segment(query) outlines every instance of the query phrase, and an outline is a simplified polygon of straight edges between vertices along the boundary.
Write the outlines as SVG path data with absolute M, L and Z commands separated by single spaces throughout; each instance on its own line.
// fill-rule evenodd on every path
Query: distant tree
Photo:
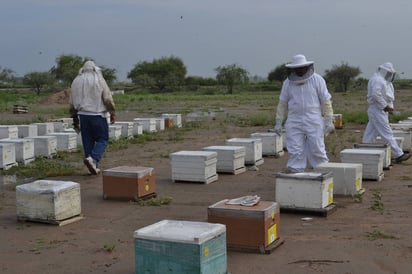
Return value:
M 1 68 L 1 65 L 0 67 L 0 82 L 9 83 L 13 83 L 15 79 L 15 72 L 12 70 L 8 68 Z
M 332 69 L 328 70 L 325 71 L 325 73 L 324 77 L 327 82 L 333 85 L 336 92 L 346 92 L 348 89 L 351 83 L 355 78 L 361 74 L 361 70 L 357 67 L 353 67 L 348 65 L 348 63 L 342 62 L 341 65 L 334 65 L 333 64 Z
M 284 64 L 277 66 L 277 67 L 269 72 L 267 79 L 270 81 L 276 81 L 283 82 L 287 77 L 287 69 L 285 65 L 286 64 Z
M 31 72 L 24 75 L 23 79 L 23 83 L 30 86 L 30 87 L 34 88 L 37 94 L 40 94 L 40 92 L 43 88 L 52 84 L 55 80 L 54 76 L 49 72 Z
M 60 81 L 66 86 L 70 86 L 72 82 L 77 75 L 84 62 L 89 59 L 83 58 L 77 55 L 69 54 L 71 55 L 61 55 L 56 58 L 56 65 L 51 68 L 50 71 L 55 77 L 56 79 Z
M 117 80 L 116 71 L 116 69 L 114 69 L 108 68 L 104 66 L 100 66 L 102 74 L 104 78 L 109 85 L 115 81 Z
M 233 89 L 235 85 L 248 82 L 248 76 L 249 74 L 247 70 L 240 66 L 236 64 L 230 64 L 232 65 L 220 66 L 216 68 L 215 67 L 216 74 L 217 72 L 216 78 L 219 83 L 224 85 L 228 88 L 228 93 L 232 94 L 233 93 Z
M 128 73 L 127 78 L 131 79 L 133 83 L 138 84 L 144 83 L 152 85 L 150 88 L 155 88 L 161 91 L 165 90 L 167 88 L 173 88 L 184 84 L 185 77 L 187 72 L 187 70 L 183 62 L 180 58 L 173 56 L 168 57 L 163 57 L 159 59 L 155 59 L 151 62 L 146 61 L 137 63 L 132 70 Z

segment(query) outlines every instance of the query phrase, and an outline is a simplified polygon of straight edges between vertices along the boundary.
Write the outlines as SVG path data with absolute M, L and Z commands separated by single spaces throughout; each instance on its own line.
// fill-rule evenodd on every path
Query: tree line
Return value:
M 138 87 L 144 88 L 155 91 L 172 91 L 184 86 L 190 87 L 194 90 L 199 86 L 209 86 L 222 85 L 226 87 L 228 93 L 233 93 L 236 86 L 245 84 L 255 80 L 263 80 L 256 76 L 252 77 L 248 71 L 240 65 L 234 64 L 219 66 L 214 69 L 216 74 L 215 78 L 207 78 L 196 76 L 187 76 L 187 69 L 183 61 L 179 57 L 173 56 L 163 57 L 149 61 L 142 61 L 135 64 L 132 69 L 128 72 L 127 77 L 132 83 Z M 71 54 L 64 54 L 56 58 L 56 64 L 47 71 L 39 71 L 29 72 L 20 78 L 16 77 L 14 71 L 8 68 L 4 68 L 0 67 L 0 84 L 5 85 L 12 85 L 18 83 L 22 84 L 34 89 L 38 93 L 47 88 L 58 86 L 69 87 L 81 68 L 85 61 L 94 59 L 87 57 L 83 57 Z M 331 69 L 325 71 L 324 77 L 333 90 L 337 92 L 344 92 L 354 86 L 365 85 L 366 79 L 358 78 L 362 71 L 357 67 L 350 66 L 348 63 L 343 62 L 339 65 L 333 65 Z M 287 69 L 284 63 L 277 66 L 269 72 L 265 80 L 269 82 L 281 82 L 285 80 L 287 76 Z M 116 82 L 117 78 L 116 73 L 116 69 L 100 65 L 104 77 L 109 85 Z

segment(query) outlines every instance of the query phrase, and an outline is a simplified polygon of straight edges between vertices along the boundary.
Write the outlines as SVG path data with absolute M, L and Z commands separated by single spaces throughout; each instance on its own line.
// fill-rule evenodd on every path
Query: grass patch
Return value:
M 374 190 L 376 191 L 372 194 L 373 196 L 372 204 L 371 209 L 378 212 L 383 213 L 384 209 L 384 205 L 382 201 L 382 194 L 381 190 Z
M 385 239 L 398 239 L 394 236 L 389 234 L 387 234 L 379 230 L 376 230 L 376 229 L 371 232 L 367 232 L 366 235 L 366 237 L 370 240 Z
M 153 197 L 153 198 L 142 200 L 137 201 L 136 204 L 138 204 L 140 206 L 158 206 L 170 204 L 172 202 L 172 198 L 170 197 Z

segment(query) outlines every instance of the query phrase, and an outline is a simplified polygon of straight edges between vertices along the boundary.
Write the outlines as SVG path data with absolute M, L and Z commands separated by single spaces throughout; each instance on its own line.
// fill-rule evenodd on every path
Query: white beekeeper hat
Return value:
M 288 68 L 295 68 L 304 67 L 310 65 L 315 63 L 312 61 L 307 61 L 306 57 L 304 55 L 300 54 L 299 54 L 292 57 L 292 62 L 288 64 L 284 65 Z
M 388 62 L 385 63 L 379 66 L 380 69 L 383 69 L 387 71 L 387 72 L 396 73 L 395 69 L 394 68 L 392 63 Z

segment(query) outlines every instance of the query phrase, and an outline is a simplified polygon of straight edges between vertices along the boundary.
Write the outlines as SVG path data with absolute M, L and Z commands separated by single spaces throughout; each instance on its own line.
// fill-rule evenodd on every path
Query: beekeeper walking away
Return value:
M 100 68 L 96 66 L 93 61 L 86 61 L 71 85 L 70 106 L 70 113 L 73 120 L 73 126 L 81 131 L 82 142 L 85 156 L 84 163 L 90 172 L 95 175 L 99 173 L 98 163 L 101 159 L 108 144 L 109 136 L 109 129 L 107 120 L 108 112 L 110 115 L 110 123 L 115 123 L 115 105 L 109 88 L 105 80 L 102 75 Z
M 391 62 L 387 62 L 379 66 L 376 72 L 371 77 L 368 82 L 368 90 L 367 101 L 369 105 L 368 110 L 368 118 L 369 120 L 365 130 L 362 142 L 365 143 L 372 143 L 376 142 L 376 137 L 380 135 L 384 142 L 390 145 L 392 153 L 392 159 L 396 164 L 407 160 L 412 156 L 408 153 L 404 153 L 396 141 L 389 123 L 389 119 L 388 115 L 392 113 L 394 109 L 394 102 L 395 98 L 394 93 L 394 88 L 392 83 L 395 77 L 396 72 Z
M 324 135 L 334 131 L 332 102 L 331 95 L 328 91 L 325 80 L 318 74 L 314 70 L 314 61 L 308 61 L 304 55 L 299 54 L 292 57 L 292 62 L 286 65 L 288 72 L 288 76 L 282 86 L 276 113 L 276 124 L 273 130 L 280 135 L 282 130 L 282 122 L 287 118 L 285 125 L 286 135 L 286 145 L 289 157 L 287 164 L 287 171 L 295 173 L 305 171 L 308 161 L 313 168 L 322 163 L 328 162 L 324 141 Z

